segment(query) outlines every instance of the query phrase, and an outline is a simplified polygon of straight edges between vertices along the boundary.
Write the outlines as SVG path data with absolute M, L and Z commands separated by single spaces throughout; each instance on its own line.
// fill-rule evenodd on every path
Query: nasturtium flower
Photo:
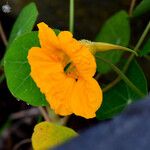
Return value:
M 31 69 L 31 76 L 41 91 L 45 96 L 51 107 L 55 112 L 57 114 L 65 116 L 73 113 L 80 116 L 87 118 L 91 118 L 95 117 L 95 113 L 101 105 L 102 101 L 102 91 L 98 83 L 93 77 L 96 71 L 96 64 L 94 56 L 90 52 L 89 48 L 80 42 L 73 38 L 73 35 L 68 31 L 62 31 L 56 36 L 55 32 L 43 22 L 38 24 L 39 31 L 38 35 L 41 47 L 33 47 L 29 50 L 28 57 L 28 61 L 30 65 Z

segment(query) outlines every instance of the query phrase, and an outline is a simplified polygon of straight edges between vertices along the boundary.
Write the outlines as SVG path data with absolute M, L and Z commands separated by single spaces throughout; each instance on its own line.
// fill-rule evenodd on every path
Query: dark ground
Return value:
M 0 86 L 0 150 L 11 150 L 16 144 L 25 139 L 29 139 L 32 133 L 34 125 L 39 121 L 39 112 L 37 112 L 35 116 L 25 117 L 25 115 L 20 119 L 16 117 L 18 119 L 11 119 L 15 112 L 19 112 L 23 110 L 31 109 L 31 106 L 26 105 L 23 101 L 17 101 L 10 93 L 6 85 L 6 80 Z M 129 10 L 130 0 L 75 0 L 75 34 L 74 36 L 78 39 L 85 39 L 94 40 L 94 39 L 99 31 L 105 20 L 118 11 L 122 9 Z M 69 0 L 35 0 L 39 11 L 39 17 L 37 21 L 38 22 L 42 21 L 46 22 L 50 26 L 54 28 L 58 28 L 64 30 L 68 30 L 68 26 L 69 18 L 68 14 L 69 8 Z M 18 0 L 14 1 L 10 0 L 9 1 L 1 0 L 0 3 L 0 8 L 7 2 L 13 8 L 9 14 L 4 13 L 0 9 L 0 20 L 6 33 L 8 38 L 13 24 L 19 12 L 26 4 L 30 2 L 30 0 Z M 131 45 L 134 45 L 136 41 L 137 41 L 145 26 L 149 16 L 145 15 L 141 17 L 131 20 L 132 30 L 134 39 L 131 40 Z M 86 120 L 82 118 L 78 117 L 72 116 L 68 122 L 68 125 L 77 131 L 81 131 L 86 128 L 93 126 L 94 124 L 98 122 L 96 119 Z M 141 64 L 144 68 L 147 77 L 150 77 L 150 72 L 147 70 L 149 62 L 143 60 Z M 0 57 L 4 55 L 5 47 L 0 39 Z M 24 148 L 25 150 L 30 149 L 30 144 L 24 144 L 24 147 L 20 148 L 23 150 Z M 4 125 L 10 127 L 3 130 Z

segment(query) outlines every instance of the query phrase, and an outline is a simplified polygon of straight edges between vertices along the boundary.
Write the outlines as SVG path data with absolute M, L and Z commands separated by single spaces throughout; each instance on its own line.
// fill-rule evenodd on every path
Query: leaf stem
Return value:
M 21 146 L 28 143 L 31 143 L 31 139 L 29 138 L 30 139 L 25 139 L 21 141 L 14 146 L 13 150 L 16 150 L 21 149 Z
M 116 79 L 111 82 L 105 87 L 101 90 L 104 92 L 106 92 L 107 91 L 117 84 L 121 79 L 118 75 L 118 77 Z
M 70 0 L 70 4 L 69 13 L 70 11 L 69 16 L 69 28 L 70 32 L 72 32 L 73 34 L 74 30 L 74 0 Z
M 6 35 L 2 26 L 1 21 L 0 24 L 0 34 L 3 42 L 5 46 L 6 48 L 8 44 L 8 42 L 6 36 Z M 3 57 L 0 61 L 0 68 L 4 67 L 3 66 L 4 60 L 4 55 Z
M 2 26 L 1 21 L 0 23 L 0 35 L 5 46 L 6 48 L 8 43 L 6 36 L 6 35 Z M 2 83 L 5 78 L 5 75 L 3 71 L 1 75 L 0 78 L 0 85 Z M 4 55 L 3 57 L 0 61 L 0 69 L 2 69 L 3 70 L 2 67 L 3 69 L 3 65 Z
M 129 15 L 131 18 L 133 11 L 134 7 L 136 3 L 136 0 L 132 0 L 130 4 Z
M 150 20 L 146 27 L 140 38 L 137 43 L 134 49 L 135 52 L 138 52 L 139 48 L 143 42 L 150 29 Z M 103 87 L 103 92 L 106 92 L 107 91 L 114 86 L 121 80 L 120 76 L 119 75 L 116 79 L 111 82 L 104 88 Z M 133 54 L 131 54 L 129 58 L 128 59 L 128 60 L 125 65 L 122 71 L 124 74 L 126 72 L 129 66 L 135 55 Z
M 65 116 L 65 117 L 61 119 L 61 125 L 65 126 L 67 123 L 70 117 L 71 116 Z
M 46 121 L 51 122 L 51 120 L 44 108 L 40 106 L 41 107 L 38 107 L 41 112 L 41 113 L 43 116 L 45 120 Z
M 136 53 L 143 42 L 150 29 L 150 21 L 149 21 L 146 27 L 139 40 L 134 49 L 136 51 Z
M 111 67 L 119 76 L 122 80 L 124 80 L 125 83 L 133 90 L 142 97 L 143 97 L 146 95 L 144 94 L 130 81 L 125 75 L 122 71 L 113 64 L 107 60 L 99 56 L 96 56 L 96 57 L 106 63 L 111 66 Z
M 0 24 L 0 35 L 5 46 L 7 46 L 8 43 L 7 40 L 5 33 L 2 26 L 1 21 Z

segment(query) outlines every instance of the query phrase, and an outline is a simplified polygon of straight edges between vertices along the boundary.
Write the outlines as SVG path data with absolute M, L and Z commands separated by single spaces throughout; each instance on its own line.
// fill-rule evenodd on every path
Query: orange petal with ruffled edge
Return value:
M 61 115 L 65 116 L 66 115 L 72 114 L 73 113 L 71 108 L 69 104 L 70 104 L 70 98 L 71 98 L 70 96 L 74 87 L 76 81 L 72 78 L 70 78 L 65 76 L 61 78 L 60 79 L 60 80 L 51 81 L 51 89 L 49 89 L 49 92 L 45 93 L 45 95 L 50 104 L 51 108 L 54 109 L 55 113 Z M 51 96 L 52 94 L 52 98 Z
M 39 29 L 39 33 L 38 35 L 41 47 L 44 48 L 53 49 L 51 50 L 59 48 L 59 42 L 57 37 L 55 33 L 52 29 L 48 27 L 48 25 L 43 22 L 42 22 L 37 25 Z
M 30 65 L 31 69 L 31 76 L 34 80 L 43 93 L 45 93 L 49 88 L 49 86 L 47 86 L 46 82 L 51 80 L 53 78 L 51 77 L 60 76 L 58 75 L 63 74 L 63 68 L 62 64 L 58 61 L 57 62 L 57 57 L 54 55 L 47 55 L 43 49 L 37 47 L 33 47 L 29 50 L 28 57 L 28 61 Z
M 62 64 L 55 58 L 55 55 L 48 56 L 43 49 L 36 47 L 34 47 L 30 49 L 28 55 L 28 60 L 31 67 L 31 76 L 36 83 L 39 88 L 40 88 L 41 92 L 45 94 L 46 98 L 50 104 L 51 106 L 55 111 L 57 113 L 61 115 L 68 115 L 72 113 L 72 112 L 68 106 L 69 96 L 68 94 L 71 92 L 69 92 L 72 88 L 73 83 L 74 85 L 75 80 L 71 78 L 67 78 L 64 72 Z
M 93 77 L 96 71 L 96 64 L 94 56 L 91 53 L 88 48 L 80 43 L 80 42 L 73 38 L 71 33 L 67 31 L 61 31 L 58 36 L 62 50 L 65 53 L 69 56 L 73 64 L 74 64 L 80 75 L 80 76 L 85 77 Z
M 96 112 L 101 105 L 102 101 L 102 91 L 96 80 L 92 78 L 90 78 L 86 80 L 82 79 L 79 79 L 76 83 L 72 92 L 71 97 L 70 106 L 74 114 L 81 116 L 88 119 L 96 116 Z

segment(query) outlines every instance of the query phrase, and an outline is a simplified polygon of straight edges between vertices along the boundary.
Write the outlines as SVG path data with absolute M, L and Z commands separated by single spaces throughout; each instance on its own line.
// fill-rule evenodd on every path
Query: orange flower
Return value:
M 96 71 L 96 65 L 94 57 L 86 46 L 80 43 L 80 42 L 73 38 L 71 33 L 67 31 L 61 31 L 57 37 L 55 34 L 55 32 L 44 23 L 38 23 L 39 33 L 39 37 L 41 48 L 37 47 L 32 47 L 29 51 L 28 56 L 28 60 L 31 67 L 31 76 L 39 88 L 40 88 L 41 92 L 45 94 L 47 100 L 50 104 L 51 108 L 59 115 L 68 115 L 73 113 L 80 116 L 87 118 L 91 118 L 95 117 L 95 113 L 100 106 L 102 101 L 102 92 L 97 82 L 93 77 Z

